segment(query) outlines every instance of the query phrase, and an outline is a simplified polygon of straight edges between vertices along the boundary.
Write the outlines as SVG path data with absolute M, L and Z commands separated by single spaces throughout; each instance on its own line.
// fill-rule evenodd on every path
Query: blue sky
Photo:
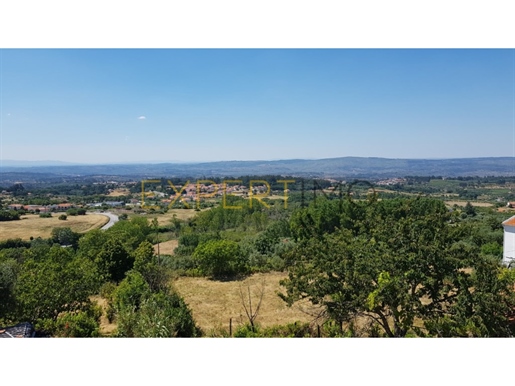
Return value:
M 185 49 L 22 50 L 2 49 L 1 54 L 1 157 L 5 160 L 56 160 L 85 163 L 107 163 L 153 161 L 196 161 L 317 158 L 352 156 L 399 158 L 447 158 L 501 156 L 514 156 L 514 132 L 515 50 L 397 49 L 384 50 L 362 49 L 226 49 L 199 50 Z

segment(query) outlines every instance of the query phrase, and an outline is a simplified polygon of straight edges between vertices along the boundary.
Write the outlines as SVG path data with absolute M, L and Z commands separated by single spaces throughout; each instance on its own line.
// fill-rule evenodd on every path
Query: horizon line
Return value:
M 367 156 L 347 156 L 316 158 L 295 158 L 273 159 L 258 159 L 244 160 L 238 159 L 190 161 L 176 160 L 151 160 L 129 161 L 111 161 L 91 163 L 92 162 L 81 162 L 54 160 L 28 160 L 8 159 L 0 160 L 0 167 L 26 167 L 49 166 L 89 166 L 112 165 L 134 165 L 157 164 L 196 164 L 209 163 L 232 162 L 270 162 L 293 161 L 317 161 L 347 158 L 377 159 L 396 160 L 452 160 L 475 159 L 500 158 L 515 158 L 515 156 L 511 155 L 509 156 L 482 156 L 460 157 L 427 157 L 413 158 L 391 157 Z M 2 165 L 5 163 L 19 163 L 28 165 Z

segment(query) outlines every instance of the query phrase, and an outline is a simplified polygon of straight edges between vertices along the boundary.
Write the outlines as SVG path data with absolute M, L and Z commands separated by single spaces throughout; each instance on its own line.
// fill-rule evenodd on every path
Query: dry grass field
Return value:
M 163 214 L 147 214 L 143 216 L 151 220 L 156 217 L 160 226 L 165 225 L 169 225 L 172 218 L 175 213 L 178 219 L 183 220 L 187 220 L 193 217 L 197 212 L 193 209 L 170 209 L 167 213 Z M 203 210 L 208 210 L 207 208 Z
M 228 330 L 230 317 L 233 321 L 233 330 L 247 321 L 240 294 L 240 288 L 247 296 L 246 301 L 248 301 L 248 289 L 250 285 L 253 304 L 257 304 L 262 281 L 265 280 L 265 292 L 259 314 L 256 320 L 263 327 L 281 324 L 292 323 L 296 321 L 305 322 L 311 322 L 314 317 L 305 312 L 316 313 L 317 309 L 307 304 L 295 305 L 290 309 L 278 296 L 276 292 L 284 290 L 279 284 L 280 280 L 286 278 L 285 273 L 272 272 L 255 274 L 240 281 L 216 281 L 204 278 L 180 277 L 174 281 L 174 286 L 191 309 L 196 323 L 207 333 L 221 329 Z
M 39 237 L 46 238 L 50 237 L 52 229 L 58 227 L 68 227 L 76 232 L 83 233 L 96 228 L 100 228 L 110 220 L 107 216 L 99 214 L 89 214 L 81 216 L 68 216 L 66 221 L 58 220 L 59 214 L 53 214 L 53 218 L 40 218 L 39 215 L 23 215 L 20 220 L 14 221 L 0 222 L 0 240 L 19 238 L 26 240 L 30 239 L 31 236 L 35 238 Z
M 181 277 L 172 282 L 175 288 L 184 299 L 192 311 L 194 320 L 208 336 L 212 333 L 216 333 L 223 329 L 229 331 L 229 319 L 232 318 L 233 332 L 241 324 L 246 322 L 245 312 L 243 308 L 240 293 L 240 287 L 248 299 L 248 285 L 250 287 L 253 305 L 257 304 L 262 281 L 265 281 L 265 292 L 259 314 L 256 320 L 263 327 L 281 324 L 292 323 L 296 321 L 309 322 L 314 318 L 306 312 L 315 313 L 319 310 L 314 307 L 306 305 L 289 308 L 277 295 L 277 291 L 282 290 L 278 282 L 287 276 L 282 273 L 272 272 L 255 274 L 241 281 L 215 281 L 205 278 L 195 278 Z M 95 296 L 90 299 L 103 308 L 104 312 L 100 321 L 100 331 L 103 336 L 110 335 L 116 330 L 116 323 L 109 323 L 106 317 L 105 312 L 107 305 L 106 300 L 99 296 Z
M 116 189 L 109 193 L 107 196 L 112 197 L 117 197 L 126 195 L 130 195 L 131 194 L 129 190 L 130 189 L 123 188 L 125 189 Z
M 178 240 L 168 240 L 170 241 L 162 242 L 159 245 L 159 250 L 160 254 L 167 255 L 172 255 L 174 254 L 174 250 L 178 245 Z M 154 245 L 154 250 L 157 255 L 158 252 L 158 244 Z

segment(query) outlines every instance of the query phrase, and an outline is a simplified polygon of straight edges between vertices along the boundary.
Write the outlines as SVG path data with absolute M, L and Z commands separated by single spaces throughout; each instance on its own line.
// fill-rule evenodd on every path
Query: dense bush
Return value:
M 20 218 L 20 213 L 14 210 L 0 210 L 0 221 L 8 221 L 19 220 Z
M 117 336 L 130 337 L 185 337 L 198 335 L 200 332 L 195 325 L 191 312 L 180 296 L 175 292 L 165 289 L 153 292 L 143 276 L 138 271 L 130 271 L 113 294 L 113 307 L 116 313 L 116 319 L 118 326 Z
M 279 325 L 263 328 L 256 324 L 253 328 L 250 324 L 244 324 L 237 328 L 234 334 L 234 337 L 306 337 L 313 337 L 317 336 L 318 331 L 308 323 L 295 322 L 283 325 Z
M 242 258 L 239 246 L 236 242 L 227 240 L 211 240 L 203 244 L 199 244 L 194 253 L 194 258 L 202 272 L 206 275 L 217 277 L 221 277 L 244 272 L 246 268 L 245 262 Z
M 73 208 L 66 210 L 66 214 L 70 216 L 77 216 L 78 214 L 78 209 L 74 208 Z
M 64 313 L 58 316 L 57 320 L 46 320 L 40 323 L 41 328 L 48 334 L 57 337 L 99 337 L 99 320 L 102 313 L 100 307 L 92 305 L 86 309 L 76 312 L 72 312 Z
M 29 241 L 22 240 L 21 238 L 17 238 L 15 239 L 9 239 L 1 241 L 0 242 L 0 250 L 4 249 L 17 248 L 28 248 L 31 246 L 31 242 Z

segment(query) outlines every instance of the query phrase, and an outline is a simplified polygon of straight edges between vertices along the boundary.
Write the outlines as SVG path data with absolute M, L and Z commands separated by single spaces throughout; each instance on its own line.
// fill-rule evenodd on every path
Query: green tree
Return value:
M 134 257 L 129 253 L 120 240 L 116 238 L 108 238 L 100 251 L 96 256 L 94 260 L 98 267 L 99 271 L 103 276 L 105 280 L 112 280 L 119 283 L 124 277 L 126 272 L 133 267 Z
M 200 331 L 196 326 L 190 310 L 183 300 L 176 292 L 168 291 L 161 291 L 156 293 L 148 292 L 143 298 L 139 308 L 137 310 L 128 308 L 122 310 L 118 315 L 118 336 L 129 337 L 191 337 L 200 335 Z
M 0 256 L 0 321 L 5 320 L 9 320 L 9 316 L 14 312 L 15 300 L 14 291 L 16 280 L 18 265 L 14 259 L 2 259 Z
M 99 322 L 102 312 L 100 307 L 89 303 L 89 305 L 78 311 L 60 313 L 56 320 L 45 320 L 42 325 L 43 330 L 52 336 L 57 337 L 99 337 Z
M 128 273 L 126 277 L 119 285 L 113 294 L 113 304 L 116 314 L 118 336 L 129 337 L 185 337 L 198 335 L 199 331 L 196 327 L 190 310 L 178 294 L 167 289 L 163 289 L 154 292 L 140 272 L 133 270 Z
M 51 236 L 52 241 L 61 245 L 70 245 L 77 246 L 80 234 L 72 231 L 71 228 L 65 227 L 61 227 L 52 229 Z
M 467 202 L 464 209 L 465 213 L 469 216 L 475 216 L 476 214 L 476 210 L 473 205 L 469 202 Z
M 149 286 L 142 274 L 137 271 L 130 271 L 124 279 L 120 283 L 113 294 L 113 300 L 115 309 L 119 312 L 128 309 L 135 311 L 139 309 L 141 303 L 143 298 L 150 290 Z
M 165 268 L 160 265 L 154 252 L 154 248 L 150 242 L 145 241 L 134 251 L 134 270 L 139 272 L 144 278 L 149 285 L 152 291 L 156 292 L 166 288 L 169 276 Z
M 220 277 L 230 275 L 244 271 L 245 266 L 241 258 L 241 254 L 239 246 L 236 242 L 228 240 L 211 240 L 198 245 L 194 253 L 194 258 L 198 264 L 203 273 L 215 277 Z
M 407 200 L 403 199 L 377 202 L 348 202 L 333 232 L 326 228 L 321 232 L 319 227 L 325 227 L 324 222 L 310 221 L 311 229 L 299 230 L 298 244 L 287 254 L 288 278 L 281 283 L 287 288 L 282 297 L 289 305 L 302 298 L 322 306 L 327 316 L 341 324 L 357 316 L 365 318 L 380 326 L 385 335 L 402 337 L 409 333 L 420 335 L 445 335 L 447 330 L 441 326 L 452 320 L 471 334 L 476 325 L 470 313 L 458 312 L 464 306 L 466 310 L 486 309 L 479 304 L 488 304 L 487 299 L 495 299 L 496 304 L 505 304 L 496 313 L 495 322 L 487 317 L 488 312 L 482 312 L 480 332 L 484 335 L 496 336 L 509 333 L 506 309 L 513 306 L 513 282 L 506 278 L 501 286 L 498 280 L 498 266 L 482 258 L 476 246 L 460 242 L 459 224 L 453 224 L 453 218 L 441 201 L 426 199 Z M 490 280 L 489 285 L 474 279 L 479 272 Z M 310 212 L 316 212 L 316 208 L 312 207 L 298 215 L 297 220 Z M 474 286 L 484 291 L 471 291 Z
M 94 262 L 97 256 L 103 248 L 109 237 L 107 232 L 99 229 L 95 229 L 88 232 L 80 238 L 78 245 L 78 251 L 80 255 L 88 258 Z
M 14 210 L 0 210 L 0 221 L 8 221 L 19 220 L 20 218 L 20 213 Z
M 44 257 L 39 259 L 27 258 L 20 268 L 15 287 L 15 294 L 18 320 L 26 320 L 38 323 L 45 319 L 56 320 L 59 314 L 63 312 L 72 312 L 82 310 L 90 304 L 89 296 L 93 295 L 98 288 L 99 283 L 97 273 L 94 265 L 91 261 L 75 256 L 72 250 L 54 245 Z
M 112 227 L 105 231 L 110 237 L 122 241 L 127 251 L 133 251 L 144 241 L 148 238 L 152 231 L 147 219 L 143 217 L 134 217 L 127 221 L 120 221 L 113 225 Z

